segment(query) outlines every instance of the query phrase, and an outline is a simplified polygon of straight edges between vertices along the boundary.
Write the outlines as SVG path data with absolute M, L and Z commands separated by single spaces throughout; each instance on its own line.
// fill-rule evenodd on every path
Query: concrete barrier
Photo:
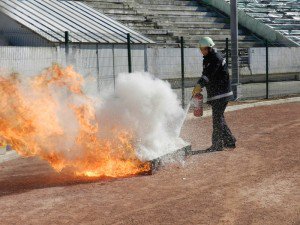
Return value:
M 6 153 L 6 146 L 5 145 L 3 146 L 4 145 L 0 146 L 0 155 L 5 155 Z

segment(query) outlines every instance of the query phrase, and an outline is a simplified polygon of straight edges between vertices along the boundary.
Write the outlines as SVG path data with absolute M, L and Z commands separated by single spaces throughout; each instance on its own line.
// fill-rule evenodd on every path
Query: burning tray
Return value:
M 145 174 L 147 175 L 151 175 L 155 173 L 163 163 L 165 161 L 170 161 L 178 159 L 183 159 L 187 156 L 191 154 L 191 145 L 187 145 L 182 148 L 175 151 L 162 156 L 147 162 L 145 162 L 150 164 L 150 170 Z

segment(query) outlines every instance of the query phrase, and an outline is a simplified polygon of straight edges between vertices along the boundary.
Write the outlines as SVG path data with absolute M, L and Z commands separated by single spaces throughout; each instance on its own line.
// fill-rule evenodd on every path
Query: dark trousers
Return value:
M 224 115 L 224 112 L 228 103 L 227 101 L 217 100 L 210 103 L 212 107 L 213 127 L 212 142 L 213 146 L 218 147 L 228 144 L 228 145 L 233 144 L 237 141 L 236 140 L 226 123 Z

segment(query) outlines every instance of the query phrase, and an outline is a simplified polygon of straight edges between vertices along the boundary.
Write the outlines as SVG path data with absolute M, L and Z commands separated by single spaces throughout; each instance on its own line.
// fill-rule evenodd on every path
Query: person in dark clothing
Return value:
M 225 59 L 213 48 L 214 44 L 213 40 L 208 37 L 202 37 L 199 42 L 199 46 L 200 50 L 204 57 L 203 60 L 203 72 L 201 77 L 198 81 L 193 91 L 193 96 L 201 92 L 203 87 L 206 87 L 207 93 L 207 103 L 212 106 L 213 127 L 212 142 L 212 146 L 206 150 L 208 151 L 221 151 L 224 147 L 229 148 L 235 148 L 236 140 L 225 121 L 224 112 L 229 101 L 233 100 L 233 93 L 231 89 L 231 84 L 227 68 L 227 64 Z

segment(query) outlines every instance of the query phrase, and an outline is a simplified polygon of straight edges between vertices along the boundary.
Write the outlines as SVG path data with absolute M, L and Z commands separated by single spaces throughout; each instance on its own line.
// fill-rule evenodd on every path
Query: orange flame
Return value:
M 54 169 L 59 172 L 66 168 L 71 169 L 77 176 L 100 177 L 104 176 L 113 177 L 121 177 L 146 172 L 150 169 L 149 164 L 142 162 L 137 158 L 133 143 L 134 139 L 133 135 L 130 131 L 119 128 L 115 128 L 109 131 L 112 138 L 99 138 L 100 125 L 96 119 L 95 108 L 91 99 L 86 96 L 82 89 L 84 80 L 82 76 L 74 71 L 72 67 L 63 68 L 55 64 L 47 69 L 24 85 L 18 74 L 13 73 L 8 76 L 0 76 L 0 137 L 13 146 L 13 147 L 21 156 L 38 156 L 49 162 Z M 68 145 L 65 143 L 72 139 L 70 133 L 63 125 L 61 121 L 65 119 L 60 117 L 65 112 L 62 110 L 68 110 L 73 113 L 75 119 L 70 118 L 70 123 L 75 123 L 77 127 L 75 137 L 71 144 Z M 55 94 L 59 88 L 59 91 L 67 93 L 67 100 L 61 101 Z M 82 101 L 78 104 L 68 100 L 79 97 Z

